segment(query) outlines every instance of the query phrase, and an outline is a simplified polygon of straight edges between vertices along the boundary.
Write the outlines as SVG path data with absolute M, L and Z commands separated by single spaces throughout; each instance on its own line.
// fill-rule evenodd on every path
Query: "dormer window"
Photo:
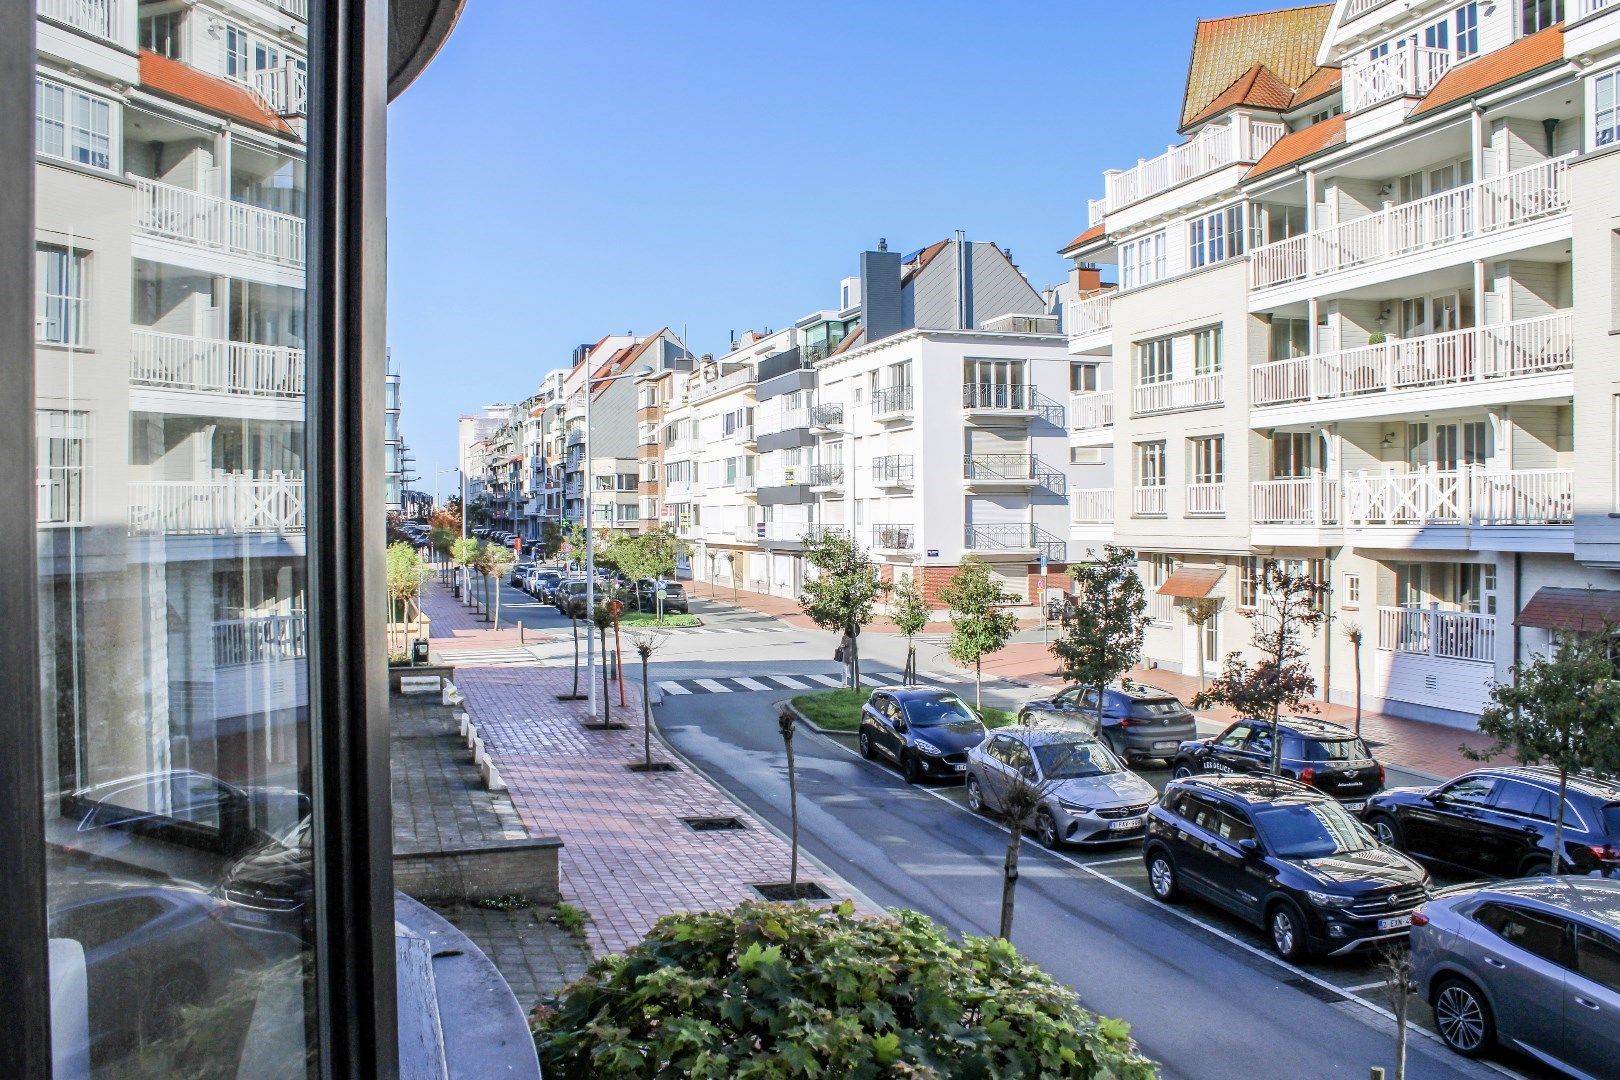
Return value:
M 1564 0 L 1520 0 L 1520 32 L 1522 36 L 1527 36 L 1548 28 L 1564 20 Z

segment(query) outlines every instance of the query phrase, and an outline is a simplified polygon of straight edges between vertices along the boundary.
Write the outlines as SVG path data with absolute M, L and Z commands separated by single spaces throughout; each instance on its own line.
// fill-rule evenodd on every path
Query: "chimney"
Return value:
M 955 233 L 955 246 L 957 281 L 957 309 L 958 329 L 972 329 L 975 325 L 973 298 L 972 261 L 973 247 L 966 239 L 964 230 L 958 229 Z
M 865 342 L 869 343 L 899 332 L 903 329 L 900 280 L 901 264 L 899 253 L 885 251 L 886 244 L 880 244 L 880 251 L 864 251 L 860 257 L 860 294 L 862 309 L 861 321 L 865 331 Z
M 1078 292 L 1083 296 L 1098 291 L 1101 287 L 1101 275 L 1100 268 L 1094 264 L 1080 264 L 1077 268 L 1077 278 Z

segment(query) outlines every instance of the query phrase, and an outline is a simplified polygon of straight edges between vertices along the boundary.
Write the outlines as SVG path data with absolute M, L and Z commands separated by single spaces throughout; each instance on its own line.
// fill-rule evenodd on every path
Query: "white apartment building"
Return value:
M 1191 672 L 1200 649 L 1183 602 L 1206 595 L 1222 602 L 1201 643 L 1207 667 L 1248 643 L 1257 569 L 1265 558 L 1287 559 L 1328 586 L 1329 624 L 1313 645 L 1319 681 L 1344 702 L 1356 681 L 1345 628 L 1362 629 L 1364 702 L 1374 709 L 1472 727 L 1492 679 L 1506 679 L 1512 664 L 1617 597 L 1585 592 L 1619 588 L 1616 505 L 1614 214 L 1612 179 L 1620 5 L 1600 0 L 1341 2 L 1199 23 L 1176 147 L 1109 174 L 1084 233 L 1064 250 L 1079 263 L 1064 306 L 1076 378 L 1069 411 L 1072 447 L 1090 474 L 1071 503 L 1071 540 L 1091 549 L 1107 539 L 1136 549 L 1154 602 L 1146 653 L 1156 664 Z M 1096 261 L 1117 267 L 1117 290 L 1080 279 Z
M 676 535 L 690 551 L 689 564 L 693 579 L 763 591 L 764 576 L 759 562 L 754 523 L 758 518 L 753 424 L 755 413 L 755 372 L 758 359 L 782 348 L 786 338 L 782 334 L 767 336 L 748 333 L 724 361 L 702 356 L 692 371 L 676 378 L 679 395 L 666 412 L 663 475 Z

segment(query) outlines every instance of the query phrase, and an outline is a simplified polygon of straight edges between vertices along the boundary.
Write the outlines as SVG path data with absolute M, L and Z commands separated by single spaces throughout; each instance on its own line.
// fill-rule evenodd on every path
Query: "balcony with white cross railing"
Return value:
M 236 396 L 275 398 L 298 398 L 304 394 L 305 356 L 303 349 L 213 339 L 167 333 L 137 326 L 131 329 L 131 385 Z
M 136 28 L 134 16 L 137 0 L 38 0 L 36 11 L 40 16 L 113 44 L 134 49 Z
M 1435 605 L 1427 608 L 1382 606 L 1378 608 L 1377 647 L 1382 651 L 1431 657 L 1441 659 L 1493 663 L 1496 659 L 1496 619 L 1494 615 L 1442 609 Z
M 1420 469 L 1412 472 L 1377 476 L 1361 473 L 1345 476 L 1343 517 L 1348 541 L 1389 547 L 1393 538 L 1405 545 L 1463 550 L 1569 550 L 1572 543 L 1574 472 L 1573 468 L 1501 470 L 1473 466 L 1450 470 Z
M 1331 225 L 1253 249 L 1250 254 L 1251 289 L 1264 290 L 1351 271 L 1377 268 L 1372 279 L 1399 277 L 1412 271 L 1397 260 L 1567 215 L 1569 207 L 1568 167 L 1574 155 L 1567 155 Z M 1251 307 L 1257 309 L 1278 301 L 1263 296 L 1251 298 Z
M 252 664 L 303 658 L 307 655 L 307 624 L 303 613 L 257 616 L 215 621 L 213 628 L 214 661 L 216 667 L 234 667 Z
M 1112 426 L 1114 421 L 1114 394 L 1112 390 L 1083 392 L 1071 395 L 1068 410 L 1069 430 L 1073 432 L 1091 432 L 1104 430 Z
M 1082 343 L 1089 343 L 1090 339 L 1106 334 L 1112 329 L 1112 304 L 1117 293 L 1111 290 L 1075 300 L 1065 314 L 1066 328 L 1072 346 Z
M 1400 98 L 1422 98 L 1446 74 L 1453 62 L 1453 53 L 1449 49 L 1409 46 L 1391 49 L 1379 57 L 1359 57 L 1347 63 L 1343 70 L 1344 112 L 1352 113 Z
M 1220 371 L 1185 378 L 1138 384 L 1132 387 L 1132 411 L 1134 416 L 1141 416 L 1209 408 L 1220 406 L 1224 399 L 1224 374 Z
M 277 66 L 249 71 L 245 83 L 265 104 L 271 111 L 282 117 L 306 117 L 308 110 L 308 79 L 307 66 L 304 62 L 288 58 Z
M 141 177 L 135 177 L 136 228 L 147 234 L 205 249 L 239 255 L 292 267 L 302 267 L 305 262 L 305 222 L 301 218 Z
M 301 475 L 275 474 L 267 477 L 228 475 L 202 480 L 174 481 L 134 481 L 129 486 L 129 531 L 134 536 L 189 535 L 301 534 L 304 528 L 304 483 Z
M 1107 214 L 1234 164 L 1254 164 L 1288 131 L 1284 124 L 1254 120 L 1240 113 L 1228 123 L 1208 126 L 1186 143 L 1168 148 L 1166 152 L 1152 159 L 1142 159 L 1134 168 L 1105 172 Z
M 1067 545 L 1064 540 L 1032 523 L 988 523 L 984 524 L 970 524 L 965 527 L 964 546 L 968 551 L 993 557 L 997 555 L 1016 556 L 1045 555 L 1050 562 L 1066 562 Z
M 1259 410 L 1290 406 L 1289 419 L 1331 415 L 1332 420 L 1401 410 L 1400 397 L 1408 391 L 1427 408 L 1434 388 L 1500 388 L 1503 395 L 1521 395 L 1524 380 L 1573 370 L 1573 312 L 1559 311 L 1547 315 L 1263 363 L 1251 368 L 1250 403 Z M 1320 409 L 1297 408 L 1320 403 L 1333 403 Z M 1554 388 L 1567 395 L 1573 387 L 1562 385 Z

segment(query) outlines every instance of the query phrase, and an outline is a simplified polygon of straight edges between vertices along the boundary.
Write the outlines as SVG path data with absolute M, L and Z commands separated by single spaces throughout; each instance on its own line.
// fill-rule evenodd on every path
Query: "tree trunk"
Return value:
M 849 665 L 850 681 L 851 688 L 858 691 L 860 687 L 859 646 L 855 627 L 851 626 L 848 630 L 850 645 L 846 659 Z
M 606 646 L 606 627 L 601 627 L 599 635 L 601 643 L 603 661 L 602 668 L 602 694 L 603 716 L 602 724 L 604 728 L 611 724 L 611 700 L 608 656 Z
M 1562 873 L 1562 859 L 1564 848 L 1564 816 L 1563 812 L 1564 802 L 1567 793 L 1568 771 L 1566 766 L 1560 765 L 1557 802 L 1555 808 L 1556 815 L 1551 873 L 1557 875 Z
M 1013 924 L 1016 886 L 1018 878 L 1018 865 L 1023 823 L 1021 820 L 1012 820 L 1009 839 L 1004 862 L 1002 897 L 1001 905 L 999 935 L 1002 939 L 1010 941 L 1010 936 Z
M 1408 1020 L 1410 1001 L 1410 995 L 1403 986 L 1397 997 L 1395 1080 L 1405 1080 L 1407 1060 Z
M 790 890 L 796 891 L 799 857 L 799 819 L 797 805 L 796 764 L 791 726 L 785 738 L 790 801 Z
M 573 640 L 573 688 L 571 698 L 579 699 L 579 651 L 578 619 L 571 614 L 571 624 Z
M 1095 697 L 1095 735 L 1100 738 L 1103 733 L 1104 711 L 1104 684 L 1100 682 L 1094 685 Z
M 1361 641 L 1357 640 L 1353 642 L 1354 662 L 1355 723 L 1354 731 L 1360 738 L 1362 723 Z
M 907 645 L 908 649 L 903 678 L 904 684 L 909 685 L 915 684 L 915 649 L 913 636 L 907 635 Z
M 1271 735 L 1272 741 L 1270 771 L 1273 776 L 1281 776 L 1281 738 L 1279 729 L 1280 717 L 1280 703 L 1273 706 L 1271 721 Z
M 975 658 L 975 685 L 976 709 L 982 710 L 982 655 Z
M 501 585 L 498 579 L 495 588 L 494 621 L 492 629 L 499 631 L 501 595 L 500 593 Z
M 1204 622 L 1199 622 L 1194 624 L 1196 640 L 1196 649 L 1198 684 L 1200 693 L 1204 692 L 1206 679 L 1205 673 L 1206 669 Z
M 642 654 L 641 659 L 643 694 L 644 730 L 644 761 L 649 771 L 652 764 L 650 745 L 651 739 L 651 721 L 648 666 L 648 655 Z

